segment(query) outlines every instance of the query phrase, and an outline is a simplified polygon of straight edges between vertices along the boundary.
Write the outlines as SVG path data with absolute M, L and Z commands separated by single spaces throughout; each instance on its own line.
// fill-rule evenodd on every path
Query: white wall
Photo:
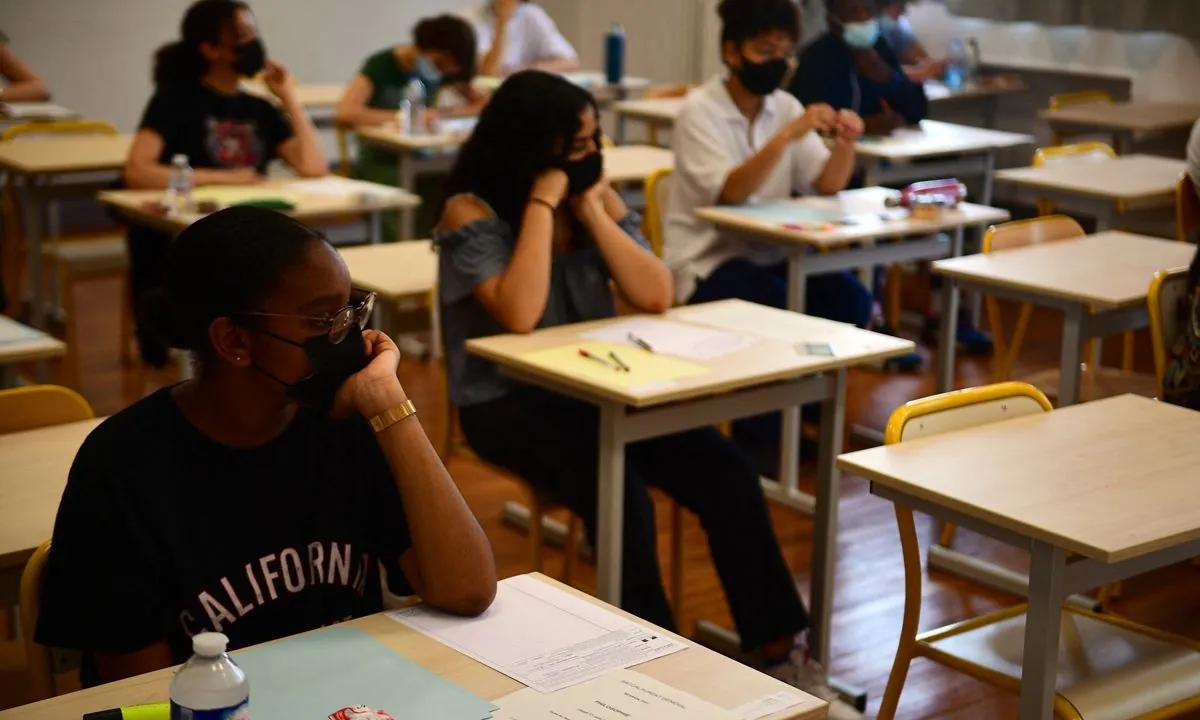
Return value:
M 0 0 L 0 28 L 8 35 L 16 52 L 48 80 L 57 102 L 91 117 L 111 121 L 123 130 L 134 130 L 151 90 L 151 55 L 161 44 L 178 37 L 179 24 L 190 0 Z M 408 41 L 411 27 L 422 17 L 454 10 L 465 3 L 461 0 L 250 0 L 270 55 L 286 64 L 299 80 L 311 82 L 343 82 L 350 78 L 366 56 L 388 45 Z

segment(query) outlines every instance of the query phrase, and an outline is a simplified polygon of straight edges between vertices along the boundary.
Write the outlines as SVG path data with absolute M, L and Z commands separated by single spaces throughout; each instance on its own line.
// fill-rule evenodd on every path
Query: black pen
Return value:
M 614 351 L 610 351 L 608 355 L 624 372 L 630 372 L 631 368 L 618 357 Z
M 650 344 L 636 336 L 631 332 L 627 334 L 628 339 L 641 349 L 647 352 L 653 353 L 654 349 Z

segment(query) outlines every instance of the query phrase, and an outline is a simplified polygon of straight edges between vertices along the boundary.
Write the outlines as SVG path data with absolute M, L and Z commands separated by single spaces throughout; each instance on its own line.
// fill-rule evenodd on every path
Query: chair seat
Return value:
M 105 236 L 92 239 L 61 240 L 46 245 L 42 253 L 54 263 L 65 266 L 73 273 L 114 273 L 124 272 L 128 267 L 128 256 L 124 236 Z
M 1058 691 L 1086 720 L 1115 720 L 1139 717 L 1149 712 L 1200 695 L 1200 651 L 1189 645 L 1177 644 L 1172 636 L 1114 618 L 1069 609 L 1064 611 L 1059 653 Z M 998 621 L 931 641 L 926 645 L 1017 681 L 1021 675 L 1026 615 L 1022 608 L 1018 614 L 997 613 Z
M 1155 378 L 1152 374 L 1138 373 L 1126 373 L 1117 368 L 1102 367 L 1097 370 L 1089 369 L 1083 371 L 1080 384 L 1080 398 L 1083 402 L 1125 394 L 1133 394 L 1154 398 L 1158 392 Z M 1023 381 L 1035 386 L 1051 399 L 1056 400 L 1059 394 L 1059 370 L 1050 369 L 1022 377 Z

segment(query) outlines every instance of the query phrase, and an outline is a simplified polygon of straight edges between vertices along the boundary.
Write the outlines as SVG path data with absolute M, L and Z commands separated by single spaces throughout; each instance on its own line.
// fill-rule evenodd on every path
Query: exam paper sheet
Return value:
M 616 670 L 600 677 L 551 694 L 541 694 L 527 687 L 495 701 L 499 708 L 492 720 L 740 720 L 738 715 L 642 674 L 627 670 Z
M 387 613 L 390 617 L 542 693 L 551 693 L 592 679 L 617 669 L 627 668 L 687 648 L 683 642 L 528 576 L 515 576 L 499 583 L 495 600 L 486 612 L 474 619 L 452 616 L 422 605 Z
M 651 318 L 633 318 L 581 334 L 584 338 L 638 347 L 638 340 L 645 342 L 653 353 L 701 361 L 713 360 L 742 350 L 758 344 L 762 340 L 753 336 L 731 331 Z

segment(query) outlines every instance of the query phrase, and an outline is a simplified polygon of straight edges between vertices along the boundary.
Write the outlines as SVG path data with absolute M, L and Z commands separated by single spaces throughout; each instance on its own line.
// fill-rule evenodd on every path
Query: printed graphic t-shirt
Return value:
M 280 110 L 267 100 L 244 93 L 225 95 L 197 82 L 163 88 L 156 92 L 145 109 L 139 128 L 155 131 L 165 140 L 159 162 L 169 164 L 175 154 L 185 154 L 193 168 L 233 168 L 252 167 L 264 174 L 269 162 L 277 156 L 278 147 L 294 135 L 291 126 Z
M 191 635 L 206 631 L 222 631 L 236 649 L 381 611 L 380 560 L 403 593 L 396 561 L 410 546 L 408 526 L 398 490 L 372 431 L 362 419 L 342 421 L 302 409 L 280 437 L 255 449 L 234 449 L 217 443 L 190 425 L 167 387 L 112 417 L 91 433 L 76 456 L 58 512 L 36 636 L 39 643 L 85 652 L 84 681 L 92 679 L 91 653 L 129 653 L 166 639 L 177 663 L 191 655 Z

